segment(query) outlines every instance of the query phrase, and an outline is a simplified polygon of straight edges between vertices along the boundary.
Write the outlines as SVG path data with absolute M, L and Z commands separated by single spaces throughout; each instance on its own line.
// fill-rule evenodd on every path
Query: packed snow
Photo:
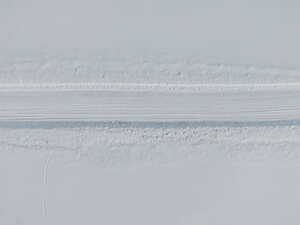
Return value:
M 295 208 L 300 199 L 298 178 L 300 174 L 297 169 L 300 161 L 300 96 L 299 73 L 295 70 L 258 68 L 241 66 L 198 64 L 177 64 L 166 62 L 130 63 L 89 59 L 76 61 L 47 59 L 41 63 L 40 56 L 27 61 L 9 60 L 1 62 L 0 121 L 0 166 L 1 188 L 0 217 L 4 224 L 62 224 L 66 225 L 85 224 L 225 224 L 280 224 L 285 223 L 296 224 L 300 219 Z
M 90 0 L 82 1 L 59 0 L 45 1 L 31 0 L 27 1 L 0 1 L 0 225 L 119 225 L 180 225 L 299 224 L 300 181 L 300 124 L 299 3 L 294 1 L 255 0 L 251 1 L 177 0 L 143 0 L 121 1 Z

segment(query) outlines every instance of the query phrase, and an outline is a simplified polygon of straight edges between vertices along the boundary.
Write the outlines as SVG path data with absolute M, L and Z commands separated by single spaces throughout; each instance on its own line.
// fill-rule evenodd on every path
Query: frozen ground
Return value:
M 179 64 L 152 61 L 140 64 L 131 59 L 131 66 L 127 63 L 116 64 L 115 58 L 105 61 L 104 66 L 93 58 L 79 61 L 50 59 L 40 62 L 42 56 L 37 59 L 3 60 L 0 73 L 1 86 L 0 97 L 0 224 L 48 225 L 149 224 L 210 224 L 299 224 L 300 218 L 297 208 L 300 198 L 299 191 L 300 163 L 300 77 L 298 71 L 278 68 L 258 68 L 242 66 L 199 64 Z

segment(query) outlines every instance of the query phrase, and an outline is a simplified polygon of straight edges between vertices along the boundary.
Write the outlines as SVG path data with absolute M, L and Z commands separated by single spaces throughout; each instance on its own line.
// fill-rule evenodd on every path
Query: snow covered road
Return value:
M 231 90 L 229 85 L 226 91 L 215 89 L 196 91 L 146 91 L 124 90 L 65 90 L 9 89 L 0 91 L 0 175 L 1 179 L 0 206 L 0 224 L 26 224 L 36 225 L 45 224 L 88 225 L 105 224 L 208 224 L 217 225 L 226 223 L 235 224 L 281 224 L 287 221 L 291 224 L 297 224 L 300 220 L 295 210 L 300 198 L 298 191 L 300 174 L 298 168 L 300 157 L 300 89 L 270 88 L 253 91 L 236 87 Z
M 11 225 L 19 224 L 30 225 L 78 225 L 121 224 L 144 225 L 179 225 L 206 224 L 210 225 L 237 224 L 299 224 L 300 218 L 297 208 L 300 198 L 299 192 L 300 134 L 300 70 L 287 70 L 279 68 L 267 68 L 195 63 L 166 61 L 159 57 L 145 64 L 137 60 L 100 60 L 96 58 L 76 59 L 63 57 L 43 60 L 39 56 L 35 59 L 6 59 L 1 65 L 0 76 L 0 224 Z
M 300 1 L 280 1 L 262 0 L 230 1 L 203 0 L 199 1 L 161 0 L 146 1 L 64 0 L 41 1 L 37 0 L 0 0 L 0 225 L 283 225 L 300 225 L 300 177 Z
M 258 91 L 254 92 L 248 91 L 233 92 L 229 91 L 220 93 L 216 92 L 189 93 L 155 92 L 113 91 L 10 91 L 0 92 L 0 121 L 145 121 L 149 122 L 154 121 L 243 121 L 285 121 L 300 120 L 300 91 L 294 91 L 277 90 L 273 91 Z

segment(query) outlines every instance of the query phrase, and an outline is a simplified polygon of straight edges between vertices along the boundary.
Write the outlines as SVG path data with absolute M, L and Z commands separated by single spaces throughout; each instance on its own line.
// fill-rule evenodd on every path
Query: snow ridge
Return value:
M 288 69 L 284 68 L 235 65 L 231 65 L 220 63 L 211 63 L 200 60 L 186 58 L 182 61 L 174 56 L 167 57 L 158 54 L 151 57 L 143 56 L 136 56 L 120 57 L 113 55 L 98 54 L 90 56 L 72 54 L 74 55 L 63 56 L 58 54 L 56 55 L 34 55 L 20 56 L 16 57 L 12 56 L 0 57 L 0 84 L 16 84 L 20 85 L 29 84 L 49 84 L 90 83 L 166 83 L 182 84 L 184 83 L 191 84 L 205 84 L 209 83 L 220 84 L 253 84 L 288 83 L 300 83 L 300 71 L 296 69 Z

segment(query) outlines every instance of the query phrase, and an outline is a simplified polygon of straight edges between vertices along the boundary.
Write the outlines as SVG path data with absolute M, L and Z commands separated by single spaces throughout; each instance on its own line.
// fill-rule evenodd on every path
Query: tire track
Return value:
M 0 92 L 0 121 L 53 121 L 146 121 L 150 122 L 169 121 L 267 121 L 300 120 L 300 91 L 291 93 L 276 91 L 258 92 L 224 93 L 221 95 L 218 93 L 164 93 L 148 92 L 144 93 L 134 92 L 87 91 L 72 91 L 68 92 L 58 91 L 59 92 L 46 91 L 40 92 L 36 91 L 30 92 L 8 92 L 3 95 Z

